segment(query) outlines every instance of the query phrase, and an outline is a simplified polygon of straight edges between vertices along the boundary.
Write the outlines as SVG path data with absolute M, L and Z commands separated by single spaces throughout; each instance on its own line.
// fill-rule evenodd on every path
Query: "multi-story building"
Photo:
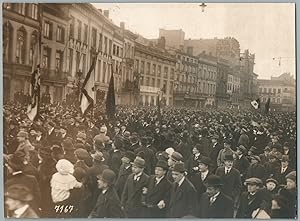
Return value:
M 227 84 L 227 93 L 229 96 L 229 104 L 233 105 L 231 106 L 235 106 L 239 107 L 240 105 L 240 98 L 241 100 L 240 91 L 240 78 L 238 72 L 232 69 L 231 68 L 228 75 Z
M 42 53 L 41 57 L 42 61 L 41 78 L 41 94 L 49 94 L 52 102 L 59 102 L 63 100 L 65 93 L 65 87 L 67 83 L 67 74 L 64 63 L 67 59 L 67 44 L 68 40 L 67 36 L 68 24 L 69 17 L 65 13 L 67 9 L 65 5 L 51 4 L 40 4 L 42 11 Z
M 40 8 L 38 4 L 12 3 L 3 3 L 3 80 L 4 102 L 12 100 L 16 92 L 22 92 L 25 94 L 29 94 L 33 61 L 33 53 L 34 47 L 38 42 L 41 25 L 39 21 L 40 17 Z
M 173 30 L 159 29 L 159 37 L 160 39 L 163 38 L 165 39 L 165 47 L 168 48 L 178 49 L 182 49 L 184 45 L 185 32 L 182 29 L 178 30 Z
M 271 111 L 295 111 L 296 109 L 296 83 L 292 76 L 288 73 L 284 73 L 278 77 L 273 77 L 272 76 L 270 80 L 264 79 L 258 79 L 259 95 L 261 101 L 262 107 L 267 101 L 269 97 L 270 99 L 270 107 Z
M 230 97 L 228 93 L 227 92 L 227 85 L 229 70 L 230 70 L 229 63 L 227 60 L 220 58 L 218 58 L 217 68 L 218 68 L 217 72 L 216 89 L 216 106 L 219 107 L 227 107 L 229 103 L 229 99 Z
M 162 100 L 165 105 L 173 105 L 173 93 L 175 70 L 176 58 L 167 52 L 163 49 L 154 46 L 149 43 L 148 45 L 142 44 L 138 39 L 135 43 L 135 74 L 139 80 L 139 84 L 140 96 L 139 104 L 148 105 L 157 105 L 157 98 L 159 91 L 163 91 L 163 96 Z M 142 40 L 145 42 L 145 39 Z

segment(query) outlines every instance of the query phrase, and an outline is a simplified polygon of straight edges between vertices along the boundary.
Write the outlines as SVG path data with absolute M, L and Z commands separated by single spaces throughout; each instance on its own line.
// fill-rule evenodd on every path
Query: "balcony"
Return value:
M 174 91 L 173 94 L 173 96 L 177 98 L 188 99 L 204 99 L 210 96 L 206 93 L 198 92 L 190 92 L 178 91 Z
M 57 72 L 53 70 L 46 69 L 42 69 L 41 72 L 41 81 L 44 82 L 54 83 L 67 84 L 67 72 Z
M 138 81 L 133 80 L 135 81 L 131 81 L 127 79 L 123 85 L 122 84 L 122 88 L 121 91 L 124 92 L 138 92 L 139 90 L 139 86 L 137 82 Z

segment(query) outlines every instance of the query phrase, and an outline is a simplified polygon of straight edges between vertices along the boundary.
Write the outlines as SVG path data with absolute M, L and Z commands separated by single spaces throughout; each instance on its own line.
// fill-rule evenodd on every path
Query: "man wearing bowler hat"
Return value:
M 120 198 L 121 198 L 125 184 L 129 175 L 132 173 L 132 167 L 131 163 L 135 158 L 135 154 L 131 151 L 126 151 L 124 155 L 121 159 L 122 163 L 120 167 L 117 179 L 115 185 L 117 192 Z
M 234 205 L 233 200 L 222 192 L 221 191 L 222 184 L 222 180 L 219 176 L 213 175 L 209 175 L 206 182 L 206 187 L 207 187 L 206 191 L 202 196 L 200 200 L 199 210 L 200 214 L 197 215 L 201 218 L 233 218 L 234 210 Z
M 25 186 L 21 184 L 14 184 L 7 188 L 5 194 L 5 202 L 6 208 L 8 211 L 7 218 L 39 218 L 39 217 L 35 211 L 30 207 L 29 202 L 33 200 L 33 196 L 29 189 Z
M 224 156 L 224 166 L 219 167 L 216 171 L 216 175 L 220 176 L 222 180 L 223 184 L 222 188 L 222 192 L 232 198 L 235 203 L 236 208 L 237 204 L 241 190 L 242 186 L 240 174 L 238 170 L 234 168 L 233 167 L 233 156 L 234 155 L 230 154 Z
M 121 203 L 116 191 L 113 185 L 116 177 L 115 173 L 111 170 L 110 169 L 106 169 L 101 173 L 103 174 L 98 175 L 97 178 L 98 187 L 101 191 L 98 196 L 97 202 L 94 208 L 89 216 L 89 218 L 123 218 L 124 216 L 124 212 L 121 207 Z
M 172 176 L 174 180 L 174 182 L 172 185 L 170 195 L 170 200 L 167 211 L 167 217 L 174 218 L 178 218 L 190 216 L 196 216 L 197 200 L 196 195 L 196 191 L 193 185 L 185 176 L 186 169 L 183 162 L 177 162 L 174 166 L 172 172 Z
M 166 161 L 161 160 L 157 162 L 155 169 L 155 175 L 150 176 L 147 188 L 145 190 L 144 188 L 145 194 L 146 217 L 153 218 L 165 218 L 166 208 L 167 202 L 169 201 L 171 184 L 167 179 L 166 174 L 168 170 L 168 165 Z
M 287 155 L 282 155 L 281 160 L 280 158 L 281 164 L 281 166 L 279 171 L 277 171 L 278 176 L 277 179 L 280 185 L 281 183 L 281 185 L 285 184 L 285 179 L 286 175 L 290 173 L 293 170 L 290 168 L 289 161 L 289 156 Z
M 122 205 L 124 208 L 127 217 L 130 218 L 140 218 L 144 217 L 144 207 L 142 203 L 142 192 L 143 188 L 147 186 L 148 181 L 149 177 L 144 172 L 145 164 L 145 160 L 139 157 L 136 157 L 132 164 L 132 174 L 128 176 L 127 181 L 126 181 L 122 195 Z

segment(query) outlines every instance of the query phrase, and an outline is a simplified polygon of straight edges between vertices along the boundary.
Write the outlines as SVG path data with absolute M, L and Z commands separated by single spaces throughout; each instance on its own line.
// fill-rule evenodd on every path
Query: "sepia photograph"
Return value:
M 3 204 L 4 218 L 186 218 L 275 219 L 282 218 L 297 219 L 297 166 L 296 129 L 296 3 L 146 3 L 8 3 L 2 3 L 3 121 Z

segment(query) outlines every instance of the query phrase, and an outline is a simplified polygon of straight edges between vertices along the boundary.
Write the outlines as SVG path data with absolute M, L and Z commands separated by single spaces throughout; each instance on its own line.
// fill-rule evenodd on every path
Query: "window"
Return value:
M 108 41 L 107 37 L 104 37 L 104 53 L 107 53 L 107 41 Z
M 264 88 L 264 93 L 267 93 L 267 88 Z
M 8 10 L 12 9 L 12 3 L 3 3 L 3 7 L 4 9 L 8 9 Z
M 101 72 L 101 60 L 98 60 L 98 74 L 96 76 L 96 80 L 98 83 L 100 78 Z
M 43 67 L 46 69 L 50 69 L 50 61 L 51 49 L 47 47 L 44 47 L 43 54 Z
M 62 63 L 63 55 L 62 51 L 57 50 L 56 52 L 56 56 L 55 60 L 56 58 L 55 62 L 56 60 L 55 65 L 55 71 L 57 72 L 61 72 L 62 68 Z
M 34 50 L 36 50 L 36 47 L 35 47 L 38 42 L 38 40 L 37 33 L 35 33 L 31 35 L 30 49 L 29 54 L 29 64 L 32 65 L 33 65 L 34 54 Z
M 25 43 L 26 41 L 25 30 L 22 29 L 17 31 L 17 37 L 16 54 L 16 63 L 20 64 L 24 64 L 25 62 L 25 52 L 26 48 Z
M 147 62 L 147 66 L 146 73 L 148 75 L 150 75 L 150 64 L 151 63 Z
M 92 43 L 91 41 L 92 47 L 96 48 L 97 33 L 97 30 L 94 28 L 92 28 Z
M 161 65 L 158 65 L 158 77 L 161 77 Z
M 73 66 L 72 68 L 73 64 L 73 49 L 69 49 L 69 72 L 71 75 L 72 72 L 72 70 Z
M 149 86 L 149 83 L 150 79 L 151 78 L 147 77 L 146 78 L 145 86 Z
M 72 16 L 70 26 L 69 28 L 70 32 L 69 34 L 70 38 L 74 38 L 74 26 L 75 20 Z
M 262 88 L 259 88 L 259 92 L 262 93 Z
M 271 90 L 273 89 L 269 88 L 268 91 L 268 93 L 271 93 Z
M 164 67 L 164 78 L 168 78 L 168 67 Z
M 56 37 L 56 41 L 63 43 L 64 43 L 64 28 L 60 26 L 57 27 Z
M 103 69 L 102 73 L 103 73 L 101 80 L 102 83 L 105 83 L 106 71 L 106 62 L 103 62 Z
M 80 64 L 80 60 L 81 56 L 79 51 L 76 51 L 76 72 L 79 72 Z
M 280 98 L 277 98 L 277 103 L 281 103 L 280 100 Z
M 273 91 L 274 95 L 276 93 L 276 89 L 274 87 Z
M 135 69 L 138 73 L 139 71 L 139 61 L 140 60 L 136 59 L 136 67 Z
M 141 73 L 144 74 L 144 66 L 145 62 L 143 61 L 141 61 Z
M 15 8 L 16 12 L 20 14 L 25 15 L 25 3 L 15 3 Z
M 155 87 L 155 78 L 152 78 L 152 82 L 151 86 L 154 87 Z
M 281 89 L 279 87 L 278 92 L 279 95 L 281 93 Z
M 52 23 L 46 21 L 44 24 L 44 37 L 50 39 L 51 41 L 52 37 L 52 27 L 53 27 Z
M 82 71 L 85 72 L 86 70 L 86 54 L 82 54 Z M 99 68 L 100 70 L 100 65 Z
M 113 55 L 117 54 L 116 53 L 116 46 L 117 45 L 113 44 Z
M 264 104 L 266 102 L 266 98 L 264 96 L 263 100 Z
M 38 18 L 38 5 L 36 4 L 30 4 L 29 12 L 29 16 L 34 19 L 37 20 Z
M 78 21 L 78 34 L 77 38 L 80 42 L 81 40 L 81 35 L 82 23 L 79 19 Z
M 102 34 L 101 32 L 99 35 L 99 46 L 98 47 L 101 52 L 102 50 L 102 37 L 103 39 Z
M 121 57 L 120 56 L 120 49 L 119 51 L 120 47 L 118 45 L 117 47 L 117 52 L 116 50 L 117 56 Z
M 174 68 L 171 68 L 170 78 L 173 79 L 174 79 Z M 195 77 L 194 80 L 195 82 Z
M 156 64 L 152 64 L 152 75 L 156 75 Z
M 160 79 L 157 79 L 157 87 L 160 88 Z
M 109 50 L 108 54 L 111 55 L 112 53 L 112 40 L 109 40 Z

